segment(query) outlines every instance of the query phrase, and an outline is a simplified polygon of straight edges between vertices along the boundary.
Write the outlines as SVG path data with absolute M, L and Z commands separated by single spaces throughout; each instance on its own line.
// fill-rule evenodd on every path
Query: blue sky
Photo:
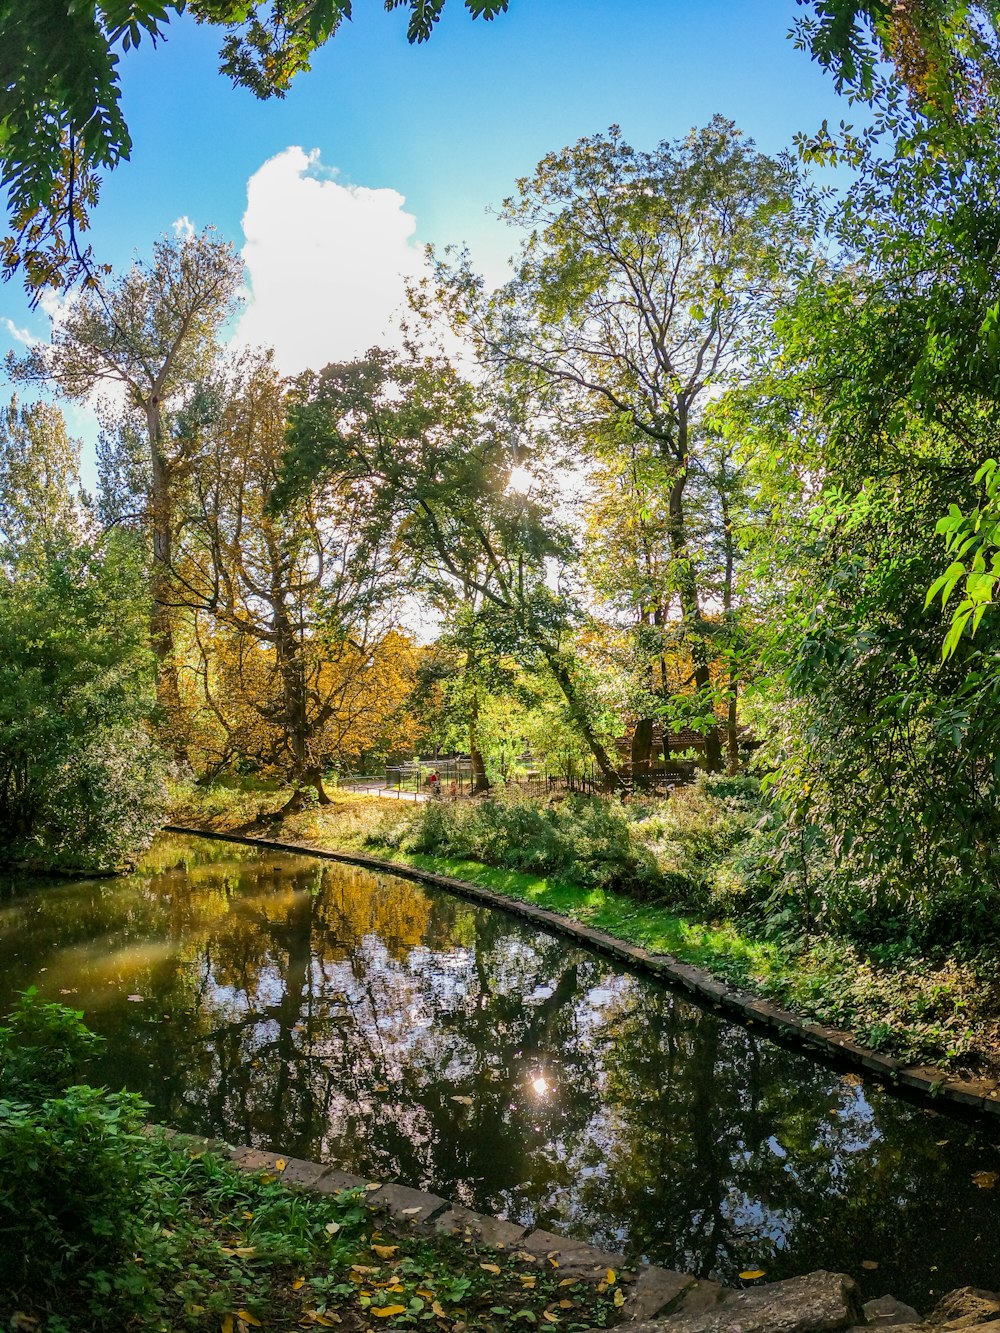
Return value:
M 353 335 L 360 352 L 393 301 L 399 279 L 422 243 L 468 242 L 475 262 L 496 277 L 516 238 L 489 213 L 545 153 L 618 122 L 628 140 L 642 148 L 680 135 L 718 112 L 736 121 L 767 152 L 789 146 L 795 130 L 815 128 L 824 117 L 854 119 L 828 77 L 786 38 L 800 10 L 793 0 L 511 0 L 510 12 L 489 23 L 471 20 L 458 0 L 451 0 L 430 43 L 414 48 L 405 41 L 405 13 L 385 14 L 381 0 L 355 0 L 355 14 L 283 100 L 259 101 L 217 74 L 219 31 L 184 19 L 170 25 L 168 42 L 122 56 L 124 107 L 134 139 L 132 159 L 107 178 L 91 236 L 98 258 L 121 268 L 182 216 L 199 228 L 209 224 L 243 250 L 245 216 L 252 235 L 247 338 L 273 340 L 288 370 L 350 353 Z M 0 341 L 15 327 L 45 338 L 49 325 L 12 283 L 0 290 Z M 248 183 L 257 183 L 248 212 Z

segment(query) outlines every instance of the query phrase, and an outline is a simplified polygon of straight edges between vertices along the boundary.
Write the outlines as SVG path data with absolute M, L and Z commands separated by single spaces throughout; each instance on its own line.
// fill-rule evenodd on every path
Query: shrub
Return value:
M 31 987 L 23 996 L 0 1030 L 0 1097 L 38 1105 L 47 1098 L 58 1096 L 79 1079 L 85 1066 L 100 1044 L 101 1039 L 89 1030 L 82 1021 L 82 1013 L 60 1005 L 41 1001 Z
M 0 1031 L 0 1292 L 14 1296 L 29 1289 L 35 1302 L 41 1293 L 50 1305 L 83 1284 L 92 1284 L 131 1256 L 137 1236 L 143 1116 L 147 1105 L 133 1095 L 71 1085 L 100 1040 L 84 1026 L 80 1012 L 40 1001 L 33 991 L 27 992 Z
M 634 836 L 632 825 L 619 805 L 576 795 L 552 806 L 515 798 L 495 798 L 479 802 L 450 805 L 435 802 L 426 804 L 411 836 L 411 850 L 476 859 L 492 866 L 529 873 L 551 875 L 586 886 L 646 894 L 656 891 L 661 877 L 654 855 Z
M 134 1251 L 139 1201 L 141 1126 L 145 1104 L 135 1095 L 77 1086 L 38 1105 L 0 1099 L 0 1289 L 16 1292 L 30 1288 L 35 1295 L 44 1288 L 54 1297 L 102 1271 L 116 1268 Z

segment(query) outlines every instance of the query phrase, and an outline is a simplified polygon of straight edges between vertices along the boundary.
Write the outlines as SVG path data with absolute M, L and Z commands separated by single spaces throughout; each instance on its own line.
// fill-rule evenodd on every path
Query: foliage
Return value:
M 100 1039 L 84 1025 L 81 1013 L 62 1005 L 40 1001 L 34 988 L 28 988 L 0 1028 L 0 1096 L 9 1100 L 27 1101 L 34 1106 L 60 1094 L 76 1082 L 100 1044 Z
M 52 547 L 38 570 L 22 572 L 15 582 L 0 582 L 0 816 L 5 858 L 65 869 L 113 869 L 132 860 L 150 841 L 160 818 L 160 762 L 145 726 L 152 709 L 150 662 L 145 637 L 144 572 L 129 537 L 112 535 L 101 551 L 75 546 Z
M 39 1304 L 80 1283 L 93 1283 L 97 1273 L 118 1267 L 131 1256 L 137 1235 L 140 1129 L 144 1103 L 129 1095 L 73 1085 L 73 1078 L 98 1043 L 76 1012 L 56 1004 L 44 1004 L 29 990 L 0 1030 L 0 1225 L 5 1240 L 0 1256 L 0 1288 L 8 1299 L 28 1291 Z
M 587 798 L 568 798 L 556 808 L 509 798 L 454 804 L 433 801 L 424 806 L 410 845 L 417 852 L 431 851 L 481 860 L 485 863 L 521 871 L 560 876 L 580 884 L 618 889 L 626 892 L 647 893 L 655 890 L 659 877 L 655 859 L 632 836 L 626 816 L 612 804 Z
M 534 393 L 555 413 L 575 463 L 587 465 L 598 499 L 591 504 L 591 570 L 607 595 L 625 610 L 636 644 L 643 644 L 637 674 L 647 697 L 639 717 L 670 716 L 673 693 L 695 696 L 686 720 L 704 732 L 710 767 L 721 768 L 722 750 L 715 723 L 718 629 L 710 623 L 705 606 L 722 583 L 728 621 L 734 612 L 731 469 L 716 467 L 716 441 L 707 424 L 706 407 L 720 391 L 740 378 L 751 355 L 767 344 L 769 323 L 807 248 L 808 235 L 795 204 L 797 177 L 790 161 L 766 157 L 730 122 L 719 116 L 681 140 L 641 152 L 624 141 L 617 127 L 546 156 L 504 207 L 503 217 L 523 234 L 516 277 L 489 301 L 468 267 L 439 268 L 442 301 L 459 329 L 471 335 L 484 360 L 501 364 L 513 383 Z M 665 661 L 676 646 L 691 659 L 688 677 L 676 692 Z

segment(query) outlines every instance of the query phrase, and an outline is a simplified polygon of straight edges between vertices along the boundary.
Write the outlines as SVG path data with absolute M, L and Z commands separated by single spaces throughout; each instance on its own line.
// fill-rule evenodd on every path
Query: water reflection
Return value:
M 142 1091 L 158 1119 L 190 1130 L 332 1161 L 363 1174 L 398 1177 L 485 1211 L 565 1230 L 682 1269 L 731 1278 L 742 1268 L 765 1268 L 773 1278 L 819 1266 L 855 1272 L 870 1296 L 889 1290 L 922 1306 L 937 1292 L 966 1283 L 996 1286 L 996 1195 L 973 1186 L 972 1171 L 997 1168 L 998 1150 L 975 1128 L 901 1104 L 852 1075 L 839 1076 L 525 924 L 401 880 L 293 856 L 269 856 L 222 844 L 163 838 L 138 874 L 122 880 L 6 887 L 0 893 L 0 1001 L 29 985 L 79 1006 L 108 1040 L 101 1078 Z

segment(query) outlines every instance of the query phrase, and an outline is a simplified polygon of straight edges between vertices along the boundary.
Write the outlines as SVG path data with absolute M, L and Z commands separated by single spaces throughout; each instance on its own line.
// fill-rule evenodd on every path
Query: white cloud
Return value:
M 33 335 L 29 330 L 19 327 L 9 317 L 4 317 L 2 322 L 11 338 L 22 345 L 30 347 L 36 345 L 40 340 Z
M 321 166 L 318 153 L 291 146 L 265 163 L 248 181 L 248 205 L 242 222 L 246 240 L 242 253 L 247 267 L 248 299 L 233 340 L 237 345 L 273 345 L 281 370 L 290 373 L 360 356 L 374 345 L 398 346 L 405 280 L 416 278 L 424 268 L 423 248 L 413 242 L 417 219 L 404 209 L 404 197 L 390 188 L 372 189 L 339 183 L 335 172 Z
M 190 240 L 194 237 L 196 230 L 194 224 L 186 214 L 176 218 L 172 224 L 172 229 L 176 237 L 183 240 Z

